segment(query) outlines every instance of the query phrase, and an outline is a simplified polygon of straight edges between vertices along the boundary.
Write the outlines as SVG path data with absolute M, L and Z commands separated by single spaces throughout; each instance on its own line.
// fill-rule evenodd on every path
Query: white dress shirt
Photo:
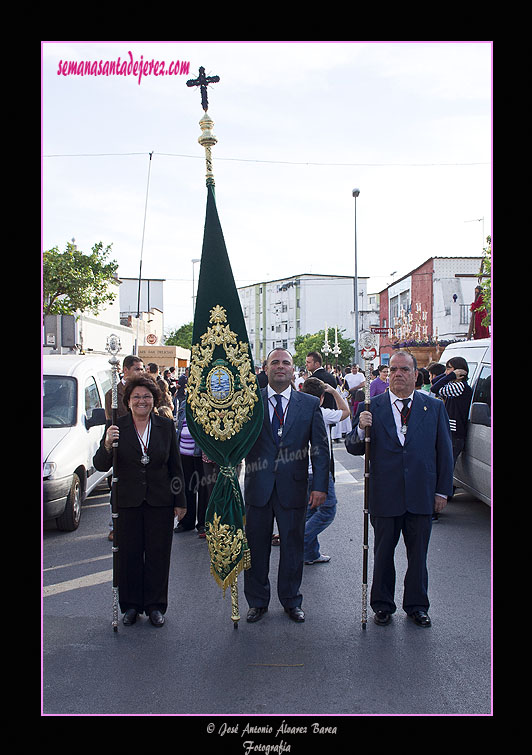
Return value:
M 402 403 L 403 399 L 398 397 L 389 390 L 388 390 L 394 418 L 396 426 L 397 436 L 403 446 L 405 442 L 405 435 L 400 431 L 403 423 L 401 417 L 401 410 L 403 407 Z M 410 403 L 408 407 L 409 411 L 412 407 L 412 403 L 414 398 L 415 390 L 409 396 L 405 397 L 410 399 Z
M 268 383 L 267 390 L 270 422 L 271 422 L 274 414 L 274 410 L 277 405 L 276 398 L 277 394 Z M 292 387 L 289 385 L 287 389 L 286 389 L 280 394 L 282 398 L 283 419 L 283 423 L 286 418 L 286 414 L 288 410 L 288 406 L 290 399 Z
M 403 405 L 402 403 L 402 399 L 395 395 L 388 388 L 388 395 L 389 395 L 396 427 L 397 436 L 402 446 L 404 444 L 406 439 L 405 435 L 401 432 L 402 422 L 400 411 Z M 359 425 L 357 427 L 358 437 L 362 440 L 365 436 L 365 430 L 361 429 Z M 411 409 L 414 397 L 416 391 L 413 391 L 409 396 L 403 398 L 410 398 L 410 403 L 408 408 Z M 435 495 L 446 499 L 448 496 L 437 493 Z M 370 406 L 370 412 L 371 410 L 371 404 Z
M 405 435 L 401 432 L 402 422 L 400 411 L 402 407 L 402 400 L 389 390 L 387 392 L 389 396 L 390 400 L 398 438 L 401 444 L 404 445 L 405 441 Z M 362 440 L 365 436 L 365 430 L 360 428 L 360 425 L 357 425 L 358 437 Z M 415 391 L 413 391 L 409 396 L 404 398 L 410 398 L 409 410 L 411 409 Z M 371 412 L 371 403 L 369 411 Z

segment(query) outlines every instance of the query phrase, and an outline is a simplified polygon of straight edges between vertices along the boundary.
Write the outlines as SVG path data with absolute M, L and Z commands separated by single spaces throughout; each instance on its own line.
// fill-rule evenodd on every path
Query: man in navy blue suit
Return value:
M 404 584 L 403 609 L 419 626 L 429 627 L 428 575 L 426 561 L 432 522 L 433 507 L 437 513 L 442 510 L 453 490 L 453 459 L 448 417 L 443 403 L 429 394 L 415 390 L 417 367 L 415 358 L 408 352 L 398 351 L 391 356 L 389 390 L 371 400 L 369 412 L 361 402 L 354 421 L 354 429 L 345 439 L 346 450 L 353 455 L 365 454 L 365 428 L 370 427 L 370 443 L 369 513 L 374 532 L 374 566 L 370 601 L 376 624 L 387 625 L 396 609 L 394 598 L 395 586 L 394 554 L 401 532 L 406 546 L 408 563 Z
M 329 446 L 319 400 L 314 396 L 296 391 L 292 387 L 294 368 L 292 356 L 285 349 L 274 349 L 268 357 L 266 368 L 269 383 L 261 392 L 264 403 L 264 420 L 260 435 L 246 458 L 244 492 L 246 512 L 246 535 L 251 555 L 251 568 L 244 571 L 244 591 L 249 607 L 247 622 L 259 621 L 267 611 L 270 598 L 269 566 L 274 516 L 277 523 L 280 541 L 280 555 L 277 588 L 279 600 L 291 619 L 297 622 L 304 621 L 300 588 L 303 572 L 304 538 L 307 504 L 315 507 L 323 504 L 327 496 L 329 473 Z M 313 471 L 313 482 L 309 499 L 307 496 L 308 460 L 310 452 Z

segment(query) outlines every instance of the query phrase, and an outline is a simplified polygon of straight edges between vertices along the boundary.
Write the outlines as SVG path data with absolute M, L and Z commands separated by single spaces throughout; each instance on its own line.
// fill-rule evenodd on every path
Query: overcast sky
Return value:
M 221 81 L 208 87 L 209 109 L 218 142 L 213 151 L 217 206 L 237 286 L 306 273 L 354 275 L 355 205 L 351 190 L 361 189 L 356 201 L 358 274 L 370 278 L 368 292 L 381 290 L 432 256 L 480 256 L 491 228 L 492 84 L 492 43 L 480 42 L 131 42 L 45 42 L 42 46 L 42 245 L 63 250 L 72 237 L 80 250 L 88 253 L 95 243 L 111 244 L 120 277 L 138 277 L 142 250 L 142 278 L 164 278 L 165 332 L 192 320 L 192 259 L 200 257 L 206 204 L 204 149 L 197 142 L 202 111 L 199 89 L 186 87 L 186 81 L 197 76 L 200 65 Z M 156 61 L 190 63 L 188 75 L 160 75 L 62 76 L 65 61 L 105 64 L 120 58 L 121 63 Z

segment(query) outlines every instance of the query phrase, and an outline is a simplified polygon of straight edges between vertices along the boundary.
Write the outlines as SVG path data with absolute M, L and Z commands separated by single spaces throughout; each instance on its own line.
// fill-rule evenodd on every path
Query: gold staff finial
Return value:
M 217 137 L 211 132 L 214 122 L 207 112 L 208 108 L 207 88 L 209 84 L 216 83 L 220 80 L 220 76 L 206 76 L 204 67 L 199 67 L 199 78 L 186 81 L 188 87 L 199 86 L 201 94 L 201 101 L 204 114 L 199 123 L 203 134 L 198 138 L 198 142 L 205 148 L 206 164 L 206 184 L 214 186 L 214 178 L 212 170 L 212 160 L 211 147 L 217 143 Z
M 212 168 L 212 160 L 211 147 L 217 143 L 217 139 L 211 130 L 214 124 L 214 122 L 206 112 L 199 122 L 202 133 L 200 137 L 198 137 L 198 142 L 205 148 L 206 170 L 206 181 L 207 185 L 215 185 Z

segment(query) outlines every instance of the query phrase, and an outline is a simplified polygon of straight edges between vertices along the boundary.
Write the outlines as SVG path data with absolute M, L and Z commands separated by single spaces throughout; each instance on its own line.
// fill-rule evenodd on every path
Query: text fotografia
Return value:
M 138 79 L 139 86 L 143 76 L 164 76 L 189 75 L 190 62 L 177 60 L 167 64 L 165 61 L 145 60 L 141 54 L 140 60 L 135 60 L 132 52 L 128 51 L 128 59 L 121 60 L 120 55 L 116 60 L 82 61 L 69 61 L 59 60 L 57 75 L 68 76 L 133 76 Z
M 337 726 L 325 726 L 317 722 L 306 725 L 289 725 L 284 719 L 279 726 L 271 725 L 253 725 L 247 722 L 243 727 L 238 723 L 233 725 L 224 723 L 217 727 L 212 723 L 208 724 L 207 729 L 208 733 L 215 733 L 219 736 L 236 735 L 242 738 L 247 737 L 242 743 L 243 750 L 246 755 L 256 752 L 271 754 L 276 753 L 290 752 L 292 746 L 282 739 L 275 744 L 267 744 L 259 743 L 249 738 L 253 736 L 268 735 L 277 738 L 281 736 L 296 735 L 337 735 Z

